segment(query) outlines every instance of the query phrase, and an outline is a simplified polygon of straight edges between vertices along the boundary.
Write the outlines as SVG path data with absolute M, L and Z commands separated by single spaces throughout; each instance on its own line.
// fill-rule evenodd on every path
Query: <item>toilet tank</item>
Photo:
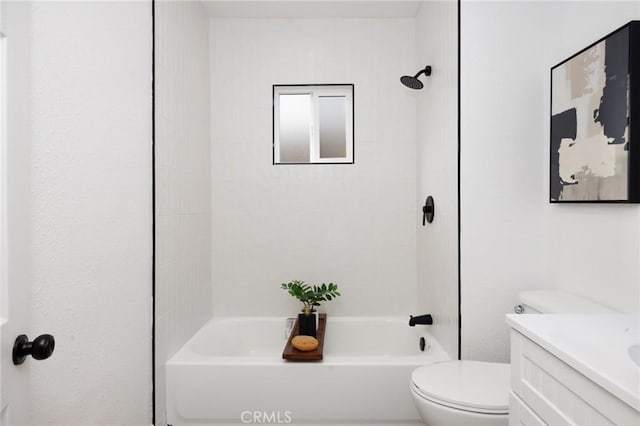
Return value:
M 613 313 L 617 311 L 596 302 L 571 293 L 559 290 L 528 290 L 519 293 L 519 304 L 513 309 L 516 313 L 539 314 L 568 313 L 582 313 L 586 314 Z

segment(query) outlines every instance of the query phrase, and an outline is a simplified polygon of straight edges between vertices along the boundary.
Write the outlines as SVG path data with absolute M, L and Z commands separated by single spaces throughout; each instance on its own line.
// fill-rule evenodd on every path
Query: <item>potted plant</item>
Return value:
M 317 320 L 316 313 L 314 308 L 320 306 L 322 301 L 329 301 L 341 295 L 338 291 L 338 285 L 333 283 L 317 285 L 308 285 L 298 279 L 288 283 L 282 283 L 281 288 L 288 291 L 290 295 L 296 298 L 303 303 L 302 313 L 298 314 L 299 334 L 304 335 L 316 336 L 316 328 Z

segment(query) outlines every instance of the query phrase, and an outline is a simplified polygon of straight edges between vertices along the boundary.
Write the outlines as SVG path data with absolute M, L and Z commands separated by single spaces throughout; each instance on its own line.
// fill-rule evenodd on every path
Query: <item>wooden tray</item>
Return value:
M 282 358 L 289 361 L 321 361 L 323 358 L 323 352 L 324 338 L 326 326 L 326 314 L 322 313 L 319 316 L 319 321 L 318 328 L 316 332 L 316 338 L 319 343 L 317 348 L 312 351 L 301 351 L 293 347 L 291 343 L 293 337 L 298 336 L 299 327 L 297 319 L 287 342 L 282 353 Z

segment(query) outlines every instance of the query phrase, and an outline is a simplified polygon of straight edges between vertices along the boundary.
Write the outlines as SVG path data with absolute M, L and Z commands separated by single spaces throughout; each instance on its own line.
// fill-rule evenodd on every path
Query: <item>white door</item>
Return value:
M 52 424 L 149 424 L 151 409 L 151 273 L 152 269 L 151 106 L 151 5 L 150 1 L 98 2 L 0 1 L 0 31 L 5 35 L 6 61 L 5 126 L 0 184 L 6 201 L 2 210 L 6 225 L 0 231 L 0 241 L 5 241 L 5 266 L 0 269 L 0 314 L 6 321 L 1 330 L 0 362 L 2 426 L 22 426 Z M 31 340 L 46 332 L 55 332 L 56 349 L 50 360 L 38 361 L 29 356 L 23 364 L 16 367 L 11 360 L 14 340 L 23 333 Z
M 29 425 L 28 410 L 29 406 L 30 364 L 36 362 L 28 356 L 23 364 L 15 366 L 12 358 L 14 344 L 18 335 L 27 334 L 30 340 L 37 336 L 30 335 L 31 299 L 31 269 L 29 213 L 29 197 L 30 181 L 28 164 L 30 160 L 29 121 L 29 24 L 28 5 L 24 2 L 0 0 L 0 63 L 0 274 L 0 337 L 1 341 L 0 356 L 0 426 Z

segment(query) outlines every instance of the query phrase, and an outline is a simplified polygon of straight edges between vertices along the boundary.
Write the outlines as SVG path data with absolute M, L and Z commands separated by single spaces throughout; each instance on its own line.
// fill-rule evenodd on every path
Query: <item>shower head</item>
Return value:
M 424 87 L 423 83 L 417 78 L 423 73 L 427 76 L 431 76 L 431 66 L 427 66 L 422 70 L 421 70 L 414 76 L 401 76 L 400 80 L 402 84 L 409 88 L 418 90 Z

